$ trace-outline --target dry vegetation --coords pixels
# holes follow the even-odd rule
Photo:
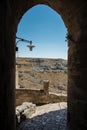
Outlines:
[[[62,59],[50,59],[34,58],[17,58],[16,63],[16,68],[18,72],[19,80],[19,84],[21,88],[38,89],[42,89],[43,87],[43,80],[49,80],[49,88],[50,92],[54,92],[57,93],[61,92],[66,93],[67,91],[67,61]]]

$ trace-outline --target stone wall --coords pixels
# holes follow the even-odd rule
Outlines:
[[[53,103],[58,102],[67,101],[67,96],[63,94],[55,95],[57,94],[51,94],[53,93],[47,94],[43,91],[45,90],[32,90],[26,89],[22,88],[24,89],[16,89],[16,105],[19,105],[23,103],[24,102],[31,102],[38,105],[42,104]]]
[[[67,96],[63,94],[59,94],[49,93],[49,81],[48,80],[44,80],[43,85],[43,89],[41,90],[33,90],[22,88],[23,89],[20,88],[16,89],[16,105],[19,105],[23,103],[24,102],[31,102],[35,104],[42,104],[51,103],[58,102],[67,101]]]

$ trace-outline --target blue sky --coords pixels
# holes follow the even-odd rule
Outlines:
[[[28,47],[25,47],[29,44],[23,42],[19,42],[17,45],[19,48],[19,50],[16,56],[21,57],[27,57],[50,58],[60,58],[67,59],[67,51],[68,49],[67,42],[65,42],[66,38],[67,30],[61,17],[59,14],[49,7],[44,5],[38,5],[36,6],[35,6],[26,12],[23,16],[18,26],[18,28],[16,36],[19,37],[29,40],[29,41],[32,40],[32,41],[35,46],[35,48],[33,48],[33,51],[29,51]]]

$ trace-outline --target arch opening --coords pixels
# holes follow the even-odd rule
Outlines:
[[[19,22],[18,30],[16,34],[18,36],[20,36],[26,39],[33,40],[35,41],[33,41],[36,46],[36,47],[32,53],[27,53],[29,52],[28,49],[26,49],[26,46],[24,47],[24,44],[21,43],[20,46],[21,47],[19,54],[20,52],[21,57],[36,57],[55,58],[60,58],[67,59],[67,49],[68,49],[66,41],[65,43],[66,38],[67,30],[63,21],[60,15],[50,7],[46,5],[42,4],[43,5],[37,5],[33,7],[26,12],[23,16],[20,23]],[[43,52],[43,50],[47,50],[46,52]],[[26,51],[24,55],[23,52],[26,50]],[[45,54],[43,57],[42,54],[45,53]],[[24,19],[26,19],[26,23],[25,21]],[[54,52],[55,49],[55,54]],[[22,48],[24,48],[24,50],[23,49]],[[43,49],[42,48],[43,46]],[[47,52],[48,51],[48,54]],[[34,53],[36,54],[33,54]]]
[[[1,19],[1,23],[0,30],[1,28],[0,34],[1,32],[0,52],[1,56],[0,73],[1,74],[0,81],[0,103],[1,101],[0,107],[0,111],[1,123],[0,128],[3,130],[9,129],[10,130],[15,130],[15,78],[15,38],[17,26],[19,21],[25,12],[29,9],[35,5],[43,3],[48,5],[58,12],[62,17],[68,30],[68,35],[67,37],[69,41],[68,44],[69,48],[68,53],[68,102],[68,128],[72,129],[73,130],[77,129],[81,130],[87,128],[86,121],[86,117],[84,112],[86,111],[87,107],[87,103],[86,99],[87,99],[86,93],[87,89],[86,84],[87,77],[86,73],[87,69],[87,64],[85,59],[87,58],[86,51],[87,53],[87,43],[86,45],[87,37],[87,30],[86,32],[87,24],[87,11],[86,6],[87,8],[87,4],[86,0],[75,1],[63,0],[62,1],[58,0],[52,1],[54,0],[39,0],[35,1],[29,0],[24,1],[18,0],[13,1],[13,2],[9,1],[3,2],[1,2],[1,6],[0,10],[1,16],[0,14]]]
[[[63,37],[63,41],[58,41],[61,42],[65,42],[65,38],[67,31],[66,33],[66,29],[65,28],[64,32],[63,36],[61,36],[63,35],[58,32],[56,32],[56,36],[54,36],[53,32],[52,31],[54,30],[52,29],[53,30],[50,29],[50,31],[49,30],[48,28],[48,30],[47,30],[47,26],[46,29],[47,31],[49,31],[49,32],[48,33],[52,33],[53,36],[52,35],[52,39],[54,37],[54,40],[52,41],[51,36],[48,36],[47,38],[47,34],[44,36],[44,33],[43,31],[42,34],[43,34],[42,37],[43,35],[46,40],[47,39],[49,39],[50,37],[51,41],[51,43],[50,42],[50,41],[48,41],[50,44],[48,45],[48,48],[50,48],[51,52],[47,53],[50,54],[51,54],[52,50],[53,52],[53,49],[55,50],[57,48],[58,51],[60,51],[61,47],[62,48],[61,46],[59,50],[58,49],[56,46],[56,48],[53,48],[53,45],[51,49],[50,47],[49,46],[51,46],[51,44],[52,43],[54,45],[56,44],[52,42],[55,42],[54,41],[58,43],[55,39],[57,36],[57,34],[59,34],[58,37]],[[31,39],[35,39],[36,38],[35,42],[36,41],[39,41],[37,46],[36,47],[41,43],[42,44],[41,42],[44,41],[42,39],[44,38],[40,39],[39,37],[42,36],[40,35],[40,32],[39,34],[40,36],[38,37],[36,34],[35,32],[35,35],[34,36],[30,34],[31,35]],[[66,60],[67,58],[67,56],[63,57],[59,56],[55,57],[52,57],[52,54],[51,57],[50,58],[55,59],[61,58],[61,60],[65,58]],[[24,36],[23,37],[25,37],[25,35],[27,40],[29,35],[28,36],[28,33],[26,37],[25,33],[27,28],[25,27],[26,28],[24,32],[24,29],[23,27],[23,34]],[[16,34],[19,36],[20,36],[20,33],[22,37],[22,35],[20,32]],[[49,57],[50,56],[46,56],[45,58],[49,58]],[[63,30],[63,26],[65,25],[62,25],[62,32]],[[39,26],[43,29],[45,27]],[[36,23],[35,19],[34,18],[34,23]],[[43,50],[46,50],[47,49],[48,51],[47,47]],[[35,58],[38,58],[40,58],[39,56],[39,53],[38,56],[38,57]],[[31,56],[30,55],[28,55],[27,58]],[[60,19],[60,15],[59,18],[60,22],[61,20]],[[45,40],[44,39],[45,42],[43,42],[47,44]],[[64,44],[67,44],[65,43],[63,43],[63,45],[64,47]],[[66,71],[65,69],[64,74],[66,74],[65,71]],[[37,32],[38,35],[38,32],[39,31],[34,31]],[[40,57],[43,58],[44,58],[44,56],[43,54],[43,57]],[[31,28],[29,25],[27,26]],[[38,30],[40,29],[36,29],[34,30]],[[46,74],[44,77],[46,78]],[[53,82],[54,86],[57,86],[54,84]],[[41,9],[43,7],[42,5]],[[46,6],[45,10],[47,8]],[[22,24],[21,24],[22,26],[24,25]],[[54,31],[56,29],[55,27]],[[30,30],[28,30],[29,32],[30,32]],[[31,57],[32,57],[32,53],[33,54],[32,52]],[[57,64],[57,63],[58,62],[54,63]],[[36,16],[36,11],[35,14]],[[57,21],[57,16],[56,19]],[[31,18],[30,20],[32,21]],[[54,51],[53,54],[55,53]],[[34,59],[35,57],[35,56],[36,56],[35,54]],[[63,22],[62,24],[64,24]],[[32,26],[34,26],[33,24]],[[32,31],[31,29],[31,33]],[[34,75],[36,75],[35,73]],[[59,86],[61,86],[60,84]],[[39,9],[39,6],[38,7]],[[22,51],[23,53],[23,50]],[[64,50],[63,51],[64,53]],[[37,55],[37,52],[36,53]],[[40,64],[39,65],[40,67]],[[56,79],[57,81],[57,78]],[[66,81],[66,78],[65,79]],[[56,92],[56,89],[55,90]]]

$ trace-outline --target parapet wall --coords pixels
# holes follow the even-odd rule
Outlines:
[[[16,89],[16,106],[22,104],[24,102],[31,102],[38,105],[42,104],[53,103],[65,101],[67,101],[67,96],[62,94],[58,95],[50,93],[49,95],[49,93],[45,93],[45,91],[43,90],[34,90],[26,89],[22,88],[24,89]]]

